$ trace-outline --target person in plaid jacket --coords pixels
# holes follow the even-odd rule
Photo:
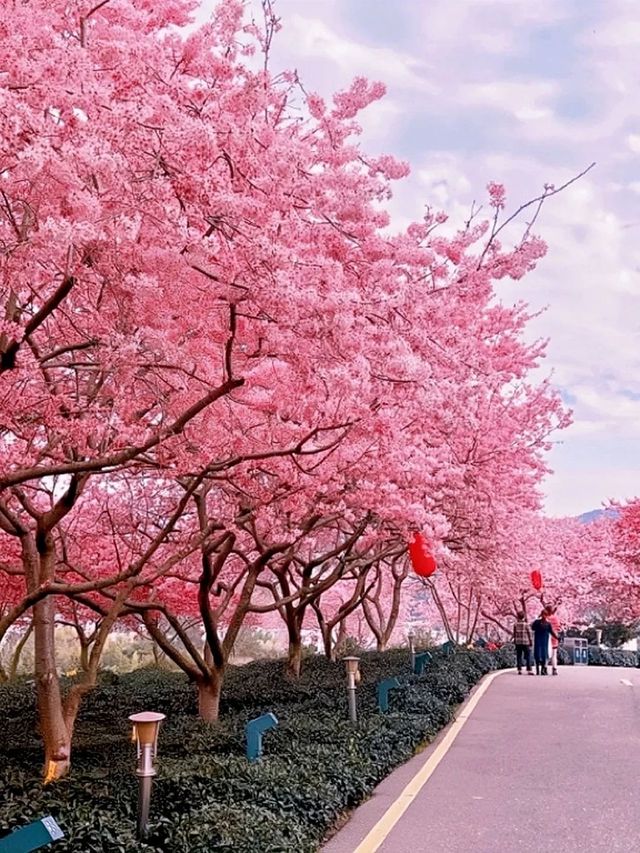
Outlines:
[[[523,660],[526,666],[527,673],[533,676],[531,658],[531,650],[533,643],[532,631],[526,620],[526,615],[523,611],[517,612],[517,620],[514,625],[513,632],[513,639],[516,649],[517,666],[518,674],[522,674]]]

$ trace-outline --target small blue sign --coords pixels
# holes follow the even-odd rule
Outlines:
[[[47,816],[40,820],[14,831],[0,840],[0,853],[31,853],[51,843],[64,838],[64,834],[53,817]]]
[[[414,666],[414,674],[418,675],[422,674],[426,665],[432,660],[432,655],[428,652],[423,652],[415,655]]]
[[[254,761],[260,758],[262,754],[262,737],[264,732],[278,725],[278,721],[274,714],[270,712],[246,723],[245,729],[246,739],[246,753],[249,761]]]
[[[390,678],[378,683],[377,688],[378,707],[381,713],[387,712],[389,704],[388,699],[389,690],[399,688],[400,684],[397,678]]]

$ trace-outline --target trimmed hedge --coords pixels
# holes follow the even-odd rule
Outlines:
[[[68,837],[55,845],[56,853],[156,853],[169,850],[173,853],[312,853],[341,815],[361,803],[389,772],[409,758],[451,720],[456,706],[487,671],[516,665],[512,646],[495,652],[459,650],[449,657],[437,651],[422,677],[408,674],[408,653],[403,650],[361,655],[362,682],[358,691],[359,724],[354,728],[348,721],[344,666],[318,657],[307,659],[300,682],[287,681],[283,661],[257,662],[228,671],[220,722],[210,727],[195,719],[196,697],[194,689],[182,675],[147,669],[121,676],[106,676],[87,698],[78,721],[71,776],[43,790],[38,774],[43,754],[36,733],[34,686],[25,681],[0,686],[0,713],[3,724],[0,734],[0,835],[44,815],[52,813]],[[151,834],[145,845],[135,841],[136,782],[128,716],[140,710],[158,710],[168,715],[161,729],[157,778],[153,789]],[[249,765],[244,755],[244,726],[248,720],[272,710],[281,723],[264,737],[264,759]],[[390,693],[390,711],[384,715],[377,713],[375,683],[391,676],[399,676],[404,688]],[[630,653],[594,649],[594,664],[623,665]]]
[[[219,723],[210,727],[195,719],[196,695],[184,676],[147,669],[118,677],[109,675],[87,698],[78,721],[71,776],[43,790],[38,773],[42,755],[35,729],[35,688],[26,681],[0,687],[0,711],[4,724],[0,739],[0,790],[0,835],[46,814],[53,814],[68,838],[56,844],[56,853],[131,853],[135,851],[170,851],[174,853],[275,853],[279,851],[314,852],[343,812],[357,806],[390,771],[413,755],[452,718],[455,707],[485,672],[514,663],[512,652],[459,651],[450,657],[435,651],[433,661],[421,677],[409,674],[406,650],[361,656],[362,682],[358,691],[359,723],[355,728],[348,720],[344,665],[317,657],[307,660],[299,683],[286,680],[283,661],[258,662],[229,670]],[[154,783],[151,832],[146,844],[135,841],[136,783],[128,715],[146,708],[168,714],[160,735],[158,776]],[[244,727],[247,721],[269,710],[276,714],[281,724],[265,736],[263,760],[249,765],[244,755]],[[377,713],[375,683],[399,675],[405,689],[391,692],[389,714]]]
[[[594,666],[629,667],[637,667],[639,664],[639,657],[638,652],[618,649],[607,649],[596,646],[588,646],[589,665]],[[560,664],[571,664],[571,652],[562,646],[559,649],[558,659]]]

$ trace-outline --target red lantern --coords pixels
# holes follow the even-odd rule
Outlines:
[[[422,534],[416,533],[413,540],[409,546],[409,555],[414,572],[421,577],[428,578],[436,571],[437,565],[434,557],[430,554],[428,545]]]
[[[538,570],[533,570],[531,573],[531,581],[534,588],[539,592],[542,588],[543,582],[541,572]]]

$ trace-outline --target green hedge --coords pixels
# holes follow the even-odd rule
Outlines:
[[[607,649],[594,646],[588,646],[589,661],[589,665],[596,666],[629,667],[638,667],[638,652],[616,649]],[[571,664],[571,652],[567,649],[559,646],[559,663],[564,664]]]
[[[3,723],[0,735],[0,835],[46,814],[53,814],[68,837],[55,845],[56,853],[129,853],[136,851],[184,853],[275,853],[279,851],[314,852],[341,814],[361,803],[392,769],[409,758],[451,719],[454,711],[480,677],[492,669],[515,665],[513,647],[507,646],[497,652],[459,650],[449,657],[437,652],[422,676],[407,675],[408,657],[406,650],[361,656],[362,683],[358,691],[359,722],[356,728],[348,722],[344,666],[318,657],[307,660],[301,680],[295,683],[286,679],[283,662],[259,662],[229,670],[219,724],[206,726],[195,718],[196,694],[184,676],[147,669],[119,677],[107,675],[85,702],[78,724],[72,772],[68,779],[43,790],[38,772],[42,757],[36,731],[34,686],[26,681],[0,686],[0,713]],[[159,774],[154,785],[151,834],[146,845],[135,841],[136,779],[127,716],[145,708],[168,714],[160,736]],[[264,759],[251,766],[244,757],[244,726],[248,720],[268,710],[275,713],[281,724],[264,738]],[[590,663],[596,665],[637,666],[637,653],[590,647]],[[390,712],[382,716],[376,711],[376,682],[399,675],[404,689],[391,692]]]
[[[138,851],[265,853],[315,851],[341,814],[361,803],[391,770],[412,756],[452,718],[455,707],[485,672],[513,664],[513,649],[507,648],[495,653],[461,650],[449,656],[437,652],[422,677],[408,675],[408,653],[401,650],[361,656],[362,682],[358,691],[359,723],[355,728],[348,721],[344,666],[319,657],[308,659],[300,682],[286,680],[283,662],[259,662],[230,670],[226,683],[220,723],[208,727],[195,719],[196,695],[184,677],[148,669],[117,677],[107,677],[87,699],[78,722],[73,768],[69,778],[43,790],[38,773],[42,752],[35,733],[34,686],[26,682],[0,687],[0,713],[4,722],[0,744],[0,834],[46,814],[53,814],[68,838],[56,844],[55,853],[132,853]],[[136,782],[127,715],[145,709],[167,713],[160,735],[159,774],[154,784],[151,835],[144,845],[135,841]],[[251,765],[244,756],[244,724],[267,710],[275,712],[280,726],[264,736],[264,759]],[[399,675],[405,689],[391,692],[390,712],[381,716],[376,707],[376,682]]]

